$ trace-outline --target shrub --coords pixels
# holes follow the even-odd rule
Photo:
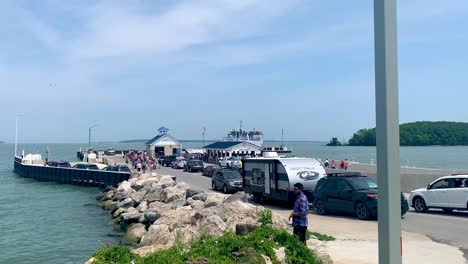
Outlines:
[[[112,246],[106,246],[102,249],[98,250],[95,255],[96,260],[95,264],[106,263],[130,263],[132,259],[137,264],[163,264],[167,263],[182,264],[188,261],[192,263],[217,263],[224,264],[245,263],[260,264],[265,263],[265,259],[261,256],[269,256],[273,263],[278,263],[274,249],[281,247],[285,247],[286,257],[287,261],[291,263],[305,263],[310,264],[321,263],[314,253],[295,237],[283,229],[276,229],[272,227],[272,211],[265,209],[260,214],[260,226],[255,230],[245,236],[238,236],[231,232],[227,232],[220,237],[216,237],[206,234],[201,236],[187,245],[178,243],[166,250],[161,250],[144,257],[139,257],[132,253],[128,248]]]

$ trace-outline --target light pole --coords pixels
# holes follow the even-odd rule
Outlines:
[[[19,117],[24,116],[24,114],[18,114],[17,112],[16,117],[15,133],[15,158],[17,155],[17,149],[18,133],[18,121]]]
[[[402,263],[401,252],[401,215],[400,180],[399,125],[398,78],[397,55],[397,29],[396,0],[374,0],[375,79],[376,129],[377,167],[378,193],[378,230],[379,264],[398,264]]]
[[[92,148],[91,147],[91,132],[92,128],[96,127],[97,126],[99,125],[97,124],[94,125],[90,127],[89,128],[89,136],[88,149]]]

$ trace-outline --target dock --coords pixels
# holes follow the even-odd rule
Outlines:
[[[56,182],[62,184],[70,184],[91,187],[99,187],[104,188],[108,186],[116,186],[121,182],[129,179],[131,175],[130,173],[95,170],[89,170],[70,168],[65,168],[45,166],[42,164],[24,164],[21,157],[15,157],[14,166],[14,172],[22,177],[34,179],[40,181],[47,181]]]

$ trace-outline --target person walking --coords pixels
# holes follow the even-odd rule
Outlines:
[[[292,220],[293,231],[294,235],[298,236],[299,240],[305,244],[306,244],[306,234],[308,223],[308,219],[309,209],[308,200],[306,196],[303,192],[303,185],[300,183],[296,183],[294,186],[294,192],[296,195],[296,199],[294,207],[294,211],[290,215],[288,220]]]
[[[334,169],[336,169],[336,161],[334,160],[332,160],[331,164],[331,168]]]

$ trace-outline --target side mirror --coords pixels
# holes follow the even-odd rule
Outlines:
[[[427,190],[431,189],[431,185],[429,183],[426,188]]]

